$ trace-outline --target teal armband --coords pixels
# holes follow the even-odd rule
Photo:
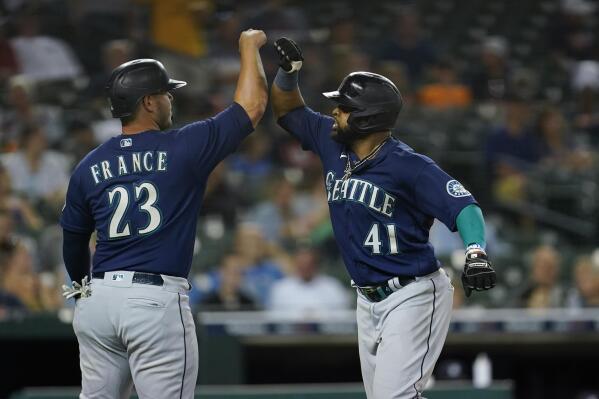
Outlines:
[[[458,215],[456,220],[457,228],[466,248],[472,245],[478,245],[484,249],[486,245],[485,236],[485,224],[482,212],[479,206],[472,204],[463,208]]]
[[[286,91],[292,91],[298,87],[298,76],[299,74],[297,70],[290,73],[285,72],[282,68],[279,68],[275,77],[274,82],[281,90]]]

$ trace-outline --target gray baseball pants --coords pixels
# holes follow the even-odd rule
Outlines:
[[[104,279],[92,279],[91,285],[92,295],[77,301],[73,323],[73,327],[79,343],[82,378],[82,390],[79,399],[114,399],[129,398],[133,384],[140,399],[189,399],[194,397],[198,368],[198,349],[195,326],[190,307],[188,293],[190,286],[186,279],[163,275],[164,284],[160,286],[132,283],[133,272],[117,271],[105,273]]]
[[[447,274],[442,269],[427,276],[419,277],[413,282],[399,289],[380,302],[372,302],[358,292],[357,307],[357,318],[360,362],[367,399],[413,399],[421,398],[421,393],[432,373],[445,341],[448,332],[453,300],[453,288]]]

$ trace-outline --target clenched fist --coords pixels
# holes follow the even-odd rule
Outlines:
[[[252,46],[256,48],[260,48],[267,42],[267,38],[265,33],[261,30],[248,29],[248,30],[242,32],[239,39],[239,45],[240,49],[246,46]]]
[[[494,287],[496,283],[496,274],[489,261],[485,252],[482,248],[478,247],[478,248],[467,249],[465,265],[462,275],[462,282],[466,297],[470,297],[472,291],[482,291],[490,289]]]

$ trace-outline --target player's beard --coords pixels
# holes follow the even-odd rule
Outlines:
[[[337,125],[337,128],[332,131],[331,136],[335,141],[341,144],[347,145],[351,144],[360,138],[360,134],[352,130],[347,126],[342,128]]]

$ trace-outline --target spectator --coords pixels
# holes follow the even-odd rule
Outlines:
[[[111,73],[114,69],[122,64],[135,58],[135,48],[132,41],[123,39],[109,41],[105,43],[101,52],[102,57],[98,64],[94,69],[99,68],[99,70],[90,74],[90,80],[84,96],[90,99],[94,99],[102,104],[103,108],[105,105],[105,94],[104,90]]]
[[[574,266],[574,281],[575,285],[568,298],[568,305],[571,307],[580,308],[599,307],[599,265],[593,262],[593,258],[586,256],[580,256],[577,260]]]
[[[405,7],[396,18],[395,24],[390,33],[391,37],[381,44],[380,55],[380,59],[399,61],[405,65],[407,70],[410,81],[415,85],[419,84],[427,67],[431,65],[436,59],[436,53],[430,40],[424,36],[423,30],[420,24],[420,17],[414,8]]]
[[[294,273],[278,281],[273,286],[268,303],[268,310],[296,312],[306,315],[323,313],[350,308],[350,297],[340,282],[332,277],[322,274],[319,270],[319,261],[317,253],[311,248],[302,248],[296,252],[293,258]]]
[[[18,152],[2,155],[0,160],[7,172],[12,178],[13,188],[17,193],[42,206],[47,211],[54,215],[58,212],[64,201],[64,197],[68,181],[69,162],[65,156],[57,152],[48,150],[45,136],[41,128],[34,126],[28,126],[21,132],[20,143],[20,148]]]
[[[78,0],[70,4],[71,17],[74,21],[77,36],[73,38],[76,43],[76,50],[87,71],[92,75],[101,71],[103,66],[101,59],[102,53],[97,50],[108,42],[114,40],[131,38],[141,34],[139,25],[136,21],[136,14],[139,18],[139,12],[131,0]],[[90,47],[90,43],[95,44]]]
[[[584,60],[577,63],[573,66],[571,78],[571,83],[573,91],[582,91],[586,89],[590,89],[595,91],[599,90],[599,61]]]
[[[467,86],[459,82],[456,70],[449,60],[441,60],[431,68],[432,82],[426,84],[422,86],[418,94],[420,104],[431,109],[441,110],[469,107],[472,101],[472,94]]]
[[[270,0],[266,1],[262,1],[249,7],[246,12],[251,15],[248,19],[246,26],[251,27],[259,27],[265,31],[269,32],[272,37],[278,37],[288,35],[293,35],[293,37],[304,35],[309,27],[301,3],[294,4],[290,2],[282,0]]]
[[[593,56],[597,46],[596,30],[593,21],[594,17],[593,13],[596,8],[592,1],[582,0],[562,0],[560,6],[560,12],[556,15],[555,20],[548,24],[549,29],[548,36],[548,41],[553,51],[558,53],[562,57],[567,60],[579,60],[588,59]]]
[[[276,246],[266,241],[258,227],[249,223],[244,223],[239,225],[235,236],[234,251],[241,259],[243,271],[243,281],[248,293],[256,300],[259,306],[264,306],[274,283],[284,277],[284,271],[290,270],[291,267],[288,255]],[[220,283],[215,284],[218,287]]]
[[[6,250],[13,247],[5,245],[7,243],[12,243],[15,239],[14,224],[14,220],[13,213],[9,210],[5,208],[0,208],[0,246]]]
[[[214,10],[214,3],[209,0],[173,0],[169,1],[155,0],[149,0],[151,7],[151,13],[150,30],[152,39],[155,45],[170,51],[191,57],[201,57],[207,53],[207,41],[205,27]]]
[[[244,292],[243,287],[244,283],[243,276],[243,258],[233,254],[225,256],[218,271],[220,278],[220,286],[201,300],[202,309],[209,310],[224,310],[229,311],[252,310],[256,310],[256,304],[252,297]]]
[[[10,314],[26,312],[27,310],[26,306],[22,303],[20,299],[12,293],[8,292],[3,289],[5,285],[5,281],[4,277],[7,269],[7,263],[10,259],[14,250],[14,242],[10,240],[2,240],[0,243],[0,321],[11,316]]]
[[[16,227],[18,231],[28,233],[37,233],[43,228],[43,221],[38,214],[35,208],[31,206],[28,200],[24,198],[19,198],[12,194],[10,177],[5,168],[0,164],[0,214],[15,221],[17,225]],[[0,240],[5,237],[0,236]],[[0,231],[4,230],[0,227]]]
[[[546,166],[575,171],[584,171],[589,169],[592,165],[593,158],[591,153],[583,148],[577,147],[572,136],[568,135],[570,133],[564,116],[560,109],[556,107],[547,107],[540,112],[537,127],[540,138],[540,152],[541,162]]]
[[[64,144],[65,152],[72,156],[74,160],[73,165],[77,164],[90,152],[98,145],[94,132],[89,123],[77,120],[70,124],[68,131],[68,138]]]
[[[510,89],[511,70],[508,64],[508,45],[505,39],[501,37],[488,37],[483,42],[481,46],[480,57],[480,62],[473,63],[473,68],[468,72],[471,90],[475,99],[480,100],[499,100],[503,99]]]
[[[564,306],[564,290],[559,281],[560,276],[561,258],[556,249],[550,246],[544,245],[536,248],[533,254],[532,259],[530,280],[526,288],[519,298],[521,307],[530,308],[554,308]]]
[[[280,176],[272,183],[271,190],[272,194],[264,201],[256,205],[249,213],[246,220],[259,226],[265,239],[274,243],[281,244],[286,240],[294,238],[298,227],[296,221],[302,219],[310,213],[316,206],[314,199],[310,196],[303,193],[298,193],[295,187],[286,177]]]
[[[273,284],[280,279],[292,268],[289,256],[277,246],[265,240],[258,226],[250,223],[242,223],[237,226],[235,234],[232,253],[235,257],[227,261],[241,264],[241,269],[244,292],[254,300],[257,307],[264,307]],[[223,276],[218,269],[211,272],[206,276],[200,276],[196,279],[199,283],[192,293],[192,300],[199,303],[205,295],[217,292],[221,289]]]
[[[414,101],[417,94],[417,87],[414,87],[414,82],[411,82],[407,74],[406,68],[404,64],[398,61],[389,60],[387,61],[377,62],[377,66],[375,72],[387,77],[399,87],[401,88],[401,94],[404,101],[404,107],[407,108],[417,104],[417,101]]]
[[[213,82],[212,77],[215,73],[220,74],[221,70],[213,70],[205,58],[209,53],[209,47],[211,43],[207,30],[213,18],[216,9],[215,2],[211,0],[144,0],[149,6],[149,34],[154,45],[152,52],[153,57],[159,59],[167,68],[172,75],[181,77],[189,83],[180,96],[178,103],[197,103],[197,97],[207,94]],[[237,54],[237,40],[235,40],[235,51],[232,58],[237,68],[228,75],[231,80],[227,93],[233,96],[237,74],[239,70],[239,62]],[[225,108],[226,99],[215,109],[220,110]],[[235,30],[236,39],[240,30]],[[198,111],[194,110],[194,121]],[[185,120],[191,122],[190,118]]]
[[[7,250],[6,259],[3,274],[2,285],[0,289],[16,297],[26,306],[29,311],[52,311],[56,310],[62,306],[62,300],[60,293],[58,282],[63,280],[56,275],[46,273],[36,274],[33,267],[33,259],[31,251],[23,242],[18,241]]]
[[[221,162],[212,172],[209,177],[207,183],[203,203],[200,212],[200,216],[204,223],[209,219],[218,220],[228,229],[233,229],[238,219],[238,214],[245,205],[246,196],[241,189],[237,190],[231,187],[227,180],[227,176],[229,173],[227,162]]]
[[[582,61],[575,66],[572,79],[572,84],[575,97],[575,107],[573,119],[574,127],[578,130],[585,133],[589,136],[594,145],[599,144],[599,62],[595,61]]]
[[[351,50],[353,51],[340,52],[334,56],[333,60],[331,60],[331,69],[332,75],[329,76],[329,80],[325,85],[329,87],[334,87],[346,76],[350,73],[356,71],[368,71],[372,70],[372,58],[367,52],[358,50]]]
[[[271,143],[268,135],[262,132],[257,132],[248,137],[242,144],[240,149],[228,159],[227,163],[229,164],[230,171],[235,174],[239,174],[242,181],[249,187],[256,187],[261,188],[261,184],[271,172],[273,167],[270,155],[271,147]]]
[[[14,151],[17,145],[19,133],[28,125],[35,125],[44,126],[44,132],[49,142],[53,144],[59,142],[64,135],[64,117],[62,108],[54,105],[40,104],[35,102],[34,96],[35,86],[33,82],[24,76],[19,75],[12,78],[8,83],[8,90],[6,94],[6,98],[8,107],[4,110],[0,109],[0,145],[9,151]]]
[[[210,66],[212,78],[202,86],[210,85],[206,88],[212,89],[211,94],[211,101],[216,108],[222,108],[226,101],[225,99],[232,97],[235,88],[238,72],[240,67],[238,56],[238,33],[242,28],[242,21],[240,15],[232,12],[222,12],[215,15],[216,25],[210,41],[209,56],[207,60]],[[201,77],[206,80],[206,75]]]
[[[350,53],[356,50],[355,46],[357,42],[356,27],[355,20],[348,15],[341,15],[332,21],[330,29],[330,47],[334,55],[337,56]]]
[[[65,42],[60,39],[40,33],[40,23],[38,17],[34,15],[23,15],[18,22],[18,35],[11,40],[11,44],[16,54],[22,73],[28,78],[34,81],[44,81],[75,78],[80,76],[84,73],[71,47]]]
[[[486,144],[486,160],[490,175],[490,179],[493,183],[493,189],[496,199],[502,202],[516,201],[524,199],[526,180],[526,173],[539,159],[539,139],[529,131],[530,107],[525,101],[517,98],[512,98],[504,104],[505,114],[505,123],[497,128],[488,136]]]

